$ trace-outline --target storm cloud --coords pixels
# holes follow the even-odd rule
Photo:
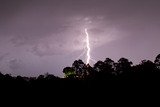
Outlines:
[[[156,55],[160,52],[160,41],[159,43],[160,38],[159,33],[160,35],[160,16],[159,12],[160,8],[160,2],[157,0],[87,0],[13,0],[0,0],[0,61],[2,63],[1,67],[7,72],[11,72],[16,75],[20,74],[23,75],[36,75],[48,72],[57,75],[62,76],[62,72],[63,67],[68,66],[82,53],[85,47],[85,36],[84,29],[87,28],[90,35],[91,49],[91,54],[95,60],[100,60],[109,57],[116,60],[121,57],[126,57],[131,59],[136,63],[143,59],[149,59],[153,60]],[[16,72],[17,69],[17,74],[12,72]]]

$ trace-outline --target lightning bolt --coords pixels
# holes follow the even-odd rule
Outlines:
[[[85,28],[86,39],[86,43],[87,53],[86,63],[89,64],[91,58],[90,53],[90,49],[91,51],[90,46],[90,42],[89,37],[88,30],[89,29]]]

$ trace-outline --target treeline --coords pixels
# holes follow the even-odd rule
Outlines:
[[[160,53],[155,59],[155,61],[153,62],[149,60],[145,60],[141,61],[141,63],[137,65],[133,65],[133,63],[127,59],[125,58],[121,58],[116,62],[109,58],[107,58],[103,61],[97,61],[92,68],[89,64],[85,64],[82,60],[75,60],[71,67],[67,67],[63,69],[63,72],[65,76],[66,77],[62,78],[47,73],[43,75],[39,75],[38,77],[24,77],[20,76],[14,77],[8,74],[4,74],[0,73],[0,84],[1,88],[6,86],[10,88],[17,87],[25,88],[38,89],[44,88],[53,89],[53,88],[58,90],[61,89],[69,90],[74,87],[74,88],[84,90],[82,89],[86,90],[86,87],[90,88],[104,86],[104,87],[108,87],[113,86],[113,83],[119,85],[119,83],[127,83],[131,84],[132,83],[136,83],[140,84],[141,82],[149,84],[149,82],[159,83],[160,77]],[[121,84],[120,88],[123,85]]]
[[[92,68],[88,63],[87,65],[81,60],[76,60],[72,65],[72,67],[67,67],[63,69],[63,73],[64,73],[66,78],[73,79],[86,80],[84,79],[99,80],[136,80],[159,79],[160,77],[160,53],[155,59],[155,61],[153,62],[149,60],[142,60],[140,64],[137,65],[133,65],[133,63],[127,59],[125,58],[121,58],[116,62],[109,58],[107,58],[103,61],[98,61],[97,64],[96,62]]]
[[[94,80],[98,79],[99,80],[116,80],[131,79],[135,80],[142,79],[150,79],[154,76],[155,77],[151,79],[155,79],[160,77],[160,53],[155,59],[155,61],[153,62],[149,60],[142,60],[140,64],[137,65],[133,65],[133,63],[127,59],[125,58],[121,58],[116,62],[109,58],[107,58],[103,61],[98,61],[97,64],[96,62],[92,68],[89,64],[85,64],[82,60],[75,60],[71,67],[65,67],[63,70],[65,77],[63,78],[58,77],[51,74],[47,73],[43,75],[39,75],[38,77],[24,77],[20,76],[14,77],[9,74],[5,74],[5,75],[0,72],[0,81],[6,80],[19,81],[26,81],[45,80],[61,80],[59,79],[68,80],[88,80],[86,79]]]

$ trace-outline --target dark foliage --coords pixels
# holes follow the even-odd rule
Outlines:
[[[157,84],[153,86],[158,86],[160,79],[160,55],[158,55],[155,60],[154,62],[147,60],[143,60],[140,64],[136,65],[133,65],[132,62],[125,58],[122,58],[117,61],[119,62],[115,62],[109,58],[107,58],[103,61],[97,61],[92,68],[89,64],[87,65],[81,60],[75,60],[71,67],[67,67],[63,69],[63,73],[66,74],[64,78],[57,77],[51,74],[47,73],[43,75],[39,75],[38,77],[24,77],[20,76],[14,77],[8,74],[3,75],[5,74],[0,73],[0,83],[1,87],[0,90],[7,89],[17,90],[21,90],[25,89],[34,91],[36,94],[37,90],[41,90],[45,89],[46,93],[54,90],[54,92],[61,90],[61,92],[66,93],[71,93],[81,94],[78,92],[84,92],[91,93],[94,91],[98,91],[94,89],[98,89],[100,93],[103,90],[110,92],[111,90],[117,92],[116,88],[117,89],[121,89],[127,86],[127,88],[132,87],[132,88],[152,85]]]

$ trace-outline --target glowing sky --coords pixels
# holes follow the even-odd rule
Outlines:
[[[86,40],[85,42],[86,35],[83,29],[87,28],[90,38],[91,56],[96,60],[104,60],[107,56],[116,61],[121,57],[126,57],[136,63],[140,62],[143,59],[149,59],[153,61],[156,55],[160,53],[160,16],[159,12],[160,8],[160,0],[0,0],[0,71],[3,73],[11,73],[12,75],[35,76],[48,72],[59,76],[63,76],[62,69],[67,66],[71,66],[74,60],[78,57],[85,61],[85,57],[80,56],[83,52],[86,47]]]

